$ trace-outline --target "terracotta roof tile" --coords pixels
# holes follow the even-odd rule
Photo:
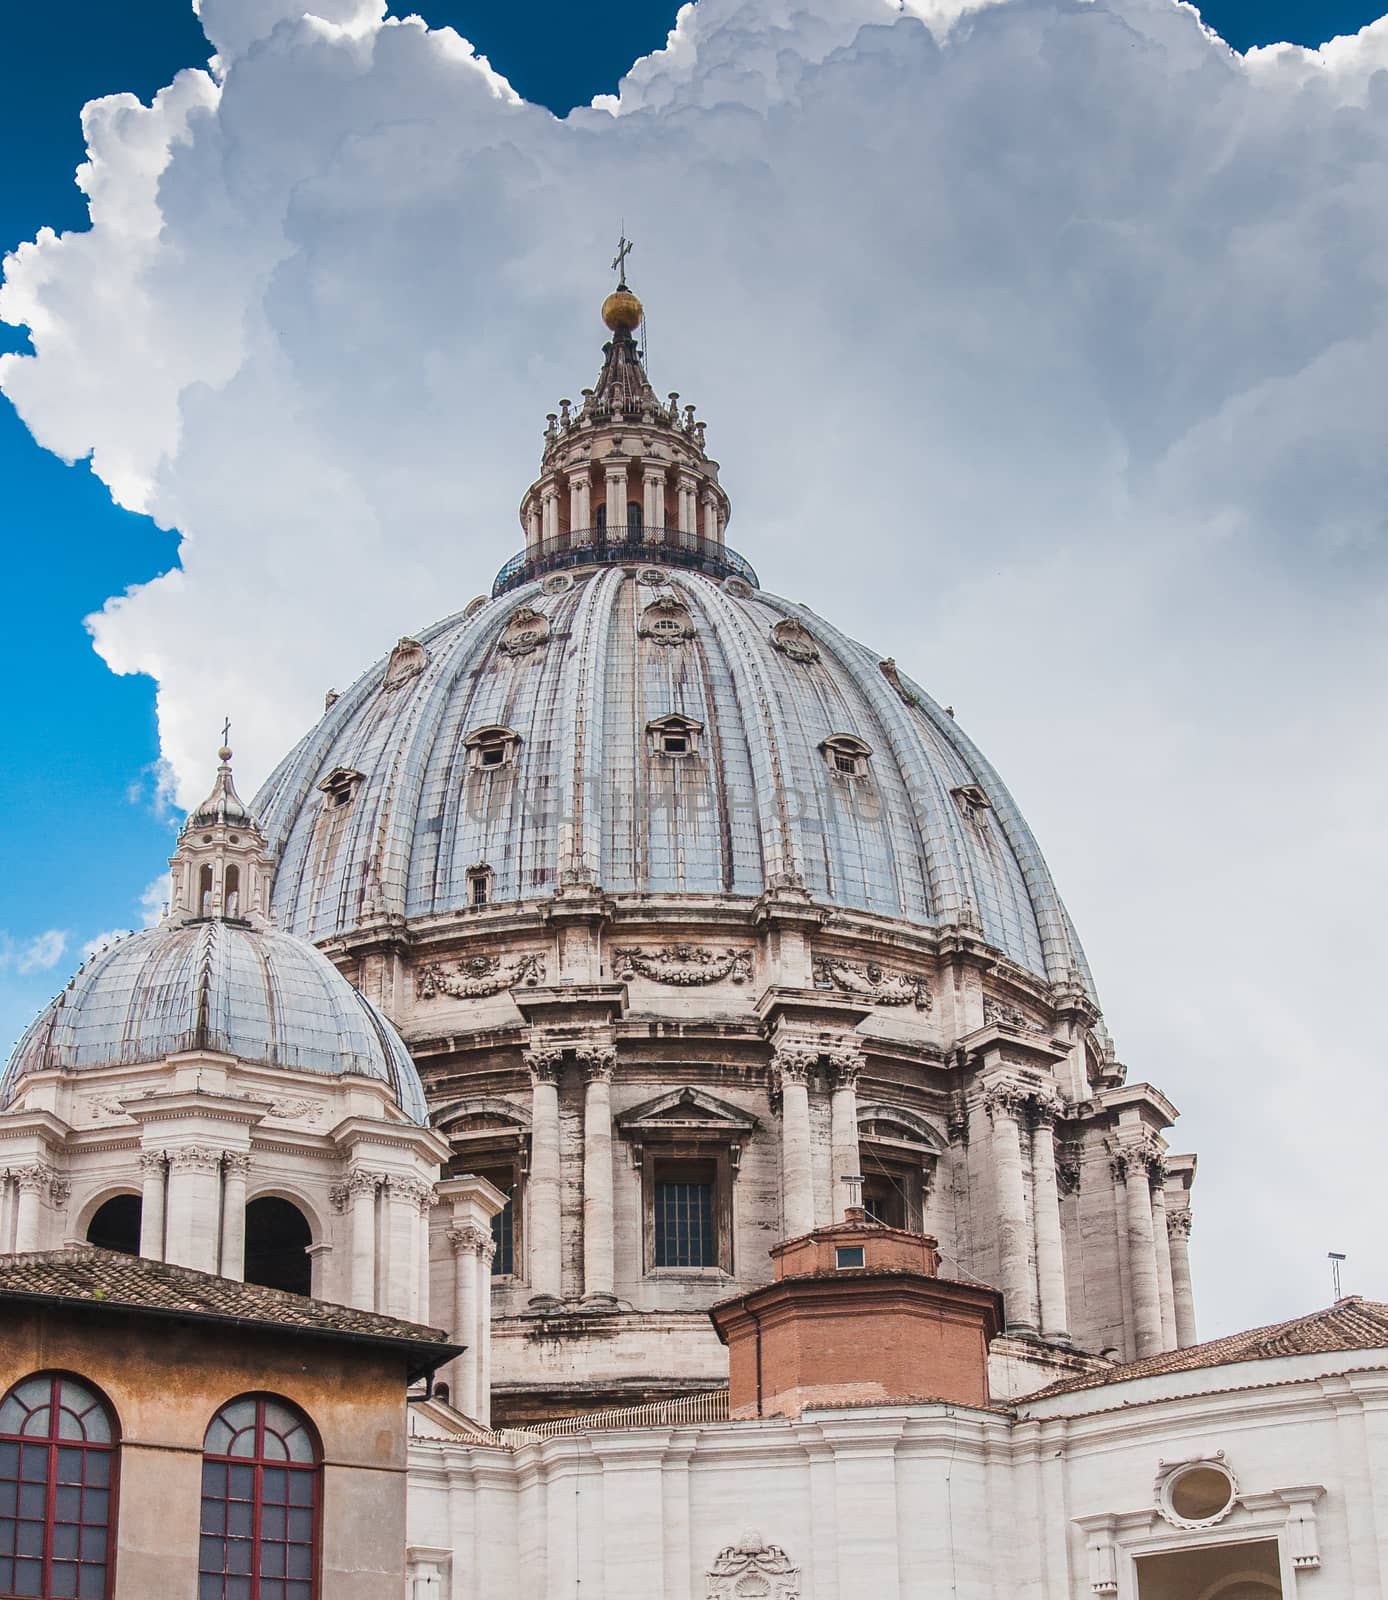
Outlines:
[[[78,1246],[47,1252],[0,1256],[0,1302],[13,1298],[218,1321],[255,1324],[314,1337],[332,1337],[401,1347],[414,1373],[425,1373],[457,1351],[442,1330],[387,1316],[232,1280],[182,1267],[87,1246]]]
[[[1108,1369],[1060,1381],[1024,1398],[1021,1403],[1048,1396],[1098,1388],[1139,1379],[1287,1356],[1348,1351],[1388,1347],[1388,1305],[1351,1295],[1326,1308],[1296,1319],[1237,1333],[1179,1350],[1165,1352]]]

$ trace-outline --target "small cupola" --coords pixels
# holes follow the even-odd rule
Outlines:
[[[228,723],[218,755],[219,765],[211,794],[189,813],[170,863],[172,878],[168,919],[175,922],[212,918],[260,923],[267,919],[274,862],[256,818],[235,791],[231,765],[232,752],[225,740],[230,731]]]
[[[714,1306],[709,1313],[730,1358],[730,1415],[734,1420],[779,1415],[795,1419],[808,1409],[930,1400],[977,1407],[988,1406],[988,1347],[1002,1329],[1002,1295],[987,1286],[939,1278],[937,1241],[930,1236],[873,1222],[859,1206],[851,1206],[840,1223],[783,1241],[772,1249],[774,1282]]]

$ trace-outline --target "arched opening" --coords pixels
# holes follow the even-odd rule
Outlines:
[[[120,1194],[104,1202],[93,1215],[87,1229],[87,1243],[101,1248],[131,1255],[139,1255],[142,1212],[142,1200],[138,1194]]]
[[[628,534],[635,540],[639,540],[642,526],[642,508],[639,502],[632,500],[627,503],[626,515]]]
[[[594,525],[596,530],[600,533],[605,532],[607,521],[607,508],[605,503],[599,505],[596,511]]]
[[[247,1282],[307,1296],[311,1293],[311,1261],[307,1251],[312,1242],[311,1229],[304,1215],[292,1202],[277,1196],[264,1196],[251,1201],[246,1208],[244,1277]]]
[[[211,915],[212,902],[213,873],[211,864],[204,864],[201,868],[199,876],[199,887],[197,905],[199,915],[206,917]]]
[[[233,864],[228,866],[225,873],[223,909],[226,916],[230,918],[239,917],[239,867]]]

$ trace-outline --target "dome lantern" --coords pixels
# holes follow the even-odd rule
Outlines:
[[[224,725],[217,773],[211,794],[190,812],[180,833],[178,845],[171,859],[171,891],[168,916],[173,921],[212,917],[261,923],[267,915],[274,863],[257,820],[235,791],[228,740],[230,724]]]
[[[707,455],[704,422],[672,392],[667,404],[659,399],[646,374],[641,338],[645,324],[644,305],[626,282],[626,258],[634,248],[624,235],[612,264],[620,282],[602,303],[601,317],[613,336],[603,347],[603,365],[595,387],[582,390],[582,404],[561,403],[558,412],[547,413],[541,473],[522,498],[519,516],[526,535],[526,548],[499,573],[492,592],[500,594],[546,571],[635,559],[696,569],[716,577],[739,576],[756,588],[756,573],[723,541],[731,504],[718,479],[718,463]]]

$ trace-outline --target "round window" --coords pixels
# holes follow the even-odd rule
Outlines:
[[[737,599],[748,599],[752,597],[754,592],[751,585],[745,580],[736,576],[730,576],[723,579],[722,586],[725,592]]]
[[[563,573],[555,573],[545,578],[542,584],[542,591],[548,595],[561,595],[570,591],[574,586],[574,580],[570,575]]]
[[[1187,1525],[1204,1525],[1217,1522],[1231,1510],[1237,1488],[1230,1473],[1220,1465],[1210,1462],[1194,1463],[1174,1474],[1167,1482],[1163,1496],[1164,1506],[1171,1520]]]
[[[635,575],[638,583],[648,586],[660,586],[666,581],[666,573],[658,567],[646,566],[638,569]]]

